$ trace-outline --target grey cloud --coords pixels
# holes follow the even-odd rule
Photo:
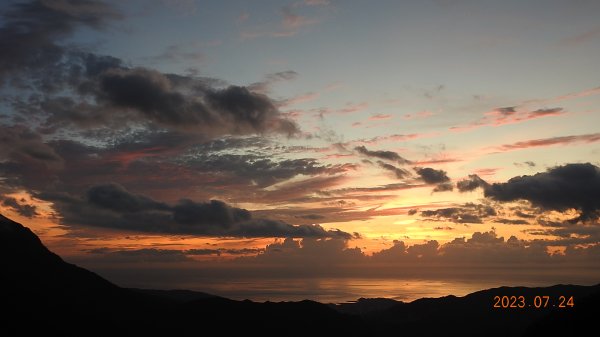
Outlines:
[[[436,170],[432,168],[424,167],[426,168],[415,168],[415,170],[420,177],[428,184],[437,184],[449,182],[450,180],[445,171],[441,170]]]
[[[515,114],[517,112],[516,110],[516,106],[512,106],[508,107],[502,107],[495,109],[498,112],[505,116],[507,116]]]
[[[579,220],[597,219],[600,208],[600,168],[589,163],[584,164],[568,164],[548,169],[546,172],[538,173],[532,176],[521,176],[512,178],[505,183],[496,183],[485,189],[485,197],[504,202],[520,200],[528,200],[533,206],[548,210],[565,211],[569,209],[574,209],[580,212]]]
[[[208,134],[240,134],[261,133],[271,131],[292,135],[298,132],[298,128],[293,122],[283,118],[270,99],[264,95],[250,92],[246,87],[230,86],[223,89],[205,89],[189,93],[177,88],[172,78],[156,71],[145,69],[114,69],[104,73],[100,78],[99,90],[96,95],[104,102],[116,108],[129,108],[139,112],[146,118],[164,126],[185,129],[199,129]]]
[[[243,178],[256,184],[261,187],[269,186],[280,181],[286,180],[301,174],[311,176],[322,174],[332,174],[341,173],[348,169],[345,165],[320,165],[319,162],[311,158],[295,159],[287,159],[276,161],[264,156],[243,154],[245,155],[229,154],[195,154],[182,160],[195,169],[206,172],[232,172],[239,178]]]
[[[19,214],[23,216],[28,218],[32,218],[38,214],[36,210],[38,208],[34,205],[32,205],[21,203],[12,197],[5,197],[2,201],[2,205],[8,207],[12,209]]]
[[[364,146],[358,146],[353,149],[363,155],[368,157],[372,157],[387,160],[396,162],[400,164],[410,164],[410,161],[402,157],[398,153],[391,151],[373,151],[369,150]]]
[[[489,185],[489,184],[482,179],[477,175],[473,174],[468,176],[468,179],[462,180],[457,182],[457,187],[460,192],[463,192],[472,191],[479,187],[484,188]]]
[[[381,161],[377,161],[377,164],[382,168],[391,172],[395,174],[396,178],[401,179],[409,175],[409,172],[407,171]]]
[[[437,185],[433,190],[433,192],[439,192],[452,191],[454,187],[453,186],[451,183],[444,183]]]
[[[184,198],[174,205],[165,204],[144,196],[133,194],[118,184],[107,184],[90,187],[85,198],[80,198],[63,193],[39,193],[37,197],[54,203],[55,207],[60,213],[64,224],[72,226],[83,225],[149,232],[179,234],[187,234],[222,237],[309,237],[322,238],[329,237],[349,239],[351,234],[338,230],[326,230],[318,225],[292,225],[282,221],[266,219],[254,219],[248,210],[233,207],[221,201],[197,202]]]
[[[457,223],[483,223],[482,219],[497,215],[497,213],[495,209],[489,205],[479,204],[467,203],[457,207],[443,208],[441,209],[421,211],[421,215],[427,217],[439,220],[445,220]]]
[[[53,166],[60,165],[62,160],[52,148],[43,142],[41,135],[23,126],[0,126],[0,158],[7,159],[19,163],[42,164],[48,166]]]
[[[56,41],[71,34],[77,27],[86,26],[100,29],[109,20],[121,17],[113,8],[99,1],[87,0],[43,1],[39,0],[26,3],[13,4],[3,15],[4,24],[0,29],[0,50],[4,51],[0,54],[0,75],[15,75],[19,71],[26,71],[33,75],[41,70],[52,72],[52,66],[59,63],[67,50]],[[6,76],[1,77],[7,80]]]
[[[524,225],[529,224],[529,222],[525,220],[521,219],[515,219],[497,218],[499,219],[495,219],[494,221],[499,223],[517,225]]]
[[[127,67],[117,58],[92,54],[75,47],[68,47],[61,44],[60,39],[67,37],[80,27],[85,26],[96,28],[104,26],[108,20],[119,17],[118,13],[109,6],[95,1],[66,1],[36,1],[15,5],[4,15],[5,23],[0,29],[0,48],[5,51],[0,57],[0,72],[13,88],[23,91],[17,93],[3,92],[3,99],[11,103],[14,110],[21,113],[13,119],[28,119],[35,115],[36,119],[42,121],[46,131],[50,133],[69,127],[81,128],[100,127],[124,128],[131,125],[150,124],[158,127],[196,132],[211,136],[248,134],[279,133],[290,136],[298,133],[298,126],[281,114],[269,97],[238,86],[223,86],[222,82],[190,75],[168,74],[149,69]],[[274,74],[272,78],[290,78],[292,71]]]
[[[298,74],[297,72],[290,70],[267,74],[263,81],[253,83],[248,86],[249,90],[262,93],[266,93],[270,91],[272,84],[283,81],[289,81],[297,78]]]
[[[169,206],[163,203],[157,202],[149,198],[139,195],[132,194],[120,185],[116,184],[108,184],[104,185],[99,185],[91,187],[87,192],[87,200],[89,203],[99,207],[122,213],[131,212],[138,212],[146,210],[169,210]]]

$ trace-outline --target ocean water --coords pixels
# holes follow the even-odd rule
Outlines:
[[[318,301],[324,303],[341,303],[354,301],[360,298],[390,298],[395,300],[407,302],[426,297],[435,298],[449,295],[462,296],[477,291],[505,285],[500,282],[487,282],[463,280],[449,281],[414,279],[359,279],[337,278],[305,279],[255,279],[213,282],[201,282],[201,284],[186,284],[184,288],[205,292],[233,299],[240,300],[248,299],[261,302],[268,301],[276,302],[285,301],[298,301],[306,299]],[[542,284],[526,282],[514,285],[525,286],[538,286]]]

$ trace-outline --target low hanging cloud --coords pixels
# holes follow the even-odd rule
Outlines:
[[[423,181],[428,184],[438,184],[445,183],[450,181],[450,179],[445,171],[426,167],[424,168],[419,168],[415,168],[416,173],[420,176]]]
[[[410,161],[402,157],[397,153],[392,151],[373,151],[369,150],[364,146],[358,146],[353,149],[360,154],[368,157],[372,157],[386,160],[396,162],[400,164],[410,164]]]
[[[176,234],[184,234],[221,237],[296,237],[331,238],[350,239],[353,235],[339,230],[327,230],[318,225],[292,225],[281,221],[268,219],[255,219],[249,210],[234,207],[217,200],[202,202],[184,199],[173,205],[162,203],[145,196],[131,193],[119,184],[106,184],[91,187],[84,197],[76,197],[63,193],[40,193],[39,198],[53,202],[62,217],[61,222],[67,225],[74,226],[82,225],[157,233]]]
[[[579,220],[597,219],[600,211],[600,168],[590,163],[582,164],[568,164],[551,168],[544,172],[530,176],[526,175],[512,178],[505,183],[495,183],[486,188],[484,192],[486,197],[503,202],[522,200],[528,200],[533,206],[548,210],[553,210],[562,212],[571,209],[580,211]]]
[[[193,250],[150,250],[118,251],[102,250],[90,255],[87,260],[80,257],[79,263],[90,266],[115,280],[123,279],[128,282],[137,281],[139,277],[134,264],[143,257],[145,261],[168,262],[186,259],[190,262],[185,269],[157,267],[155,271],[160,276],[173,272],[179,280],[183,279],[187,281],[196,277],[205,281],[208,274],[215,281],[231,279],[232,275],[242,278],[255,277],[257,273],[266,278],[296,277],[412,277],[432,279],[467,278],[472,277],[482,280],[530,280],[533,275],[550,282],[558,278],[572,282],[593,282],[598,276],[600,245],[591,245],[584,248],[568,246],[563,254],[550,254],[547,249],[553,242],[536,240],[530,241],[521,240],[513,236],[507,238],[500,236],[494,231],[472,233],[469,237],[459,237],[445,244],[432,240],[418,244],[409,245],[396,239],[390,247],[367,256],[359,247],[351,247],[346,240],[306,238],[298,241],[288,238],[271,243],[259,254],[219,262],[204,261],[200,264],[188,258],[195,255]],[[219,251],[202,249],[198,253],[204,255],[214,255]],[[115,262],[124,262],[123,268],[115,268]],[[144,278],[153,270],[145,268]],[[103,266],[106,260],[111,260],[110,267]],[[103,254],[102,260],[95,257],[99,254]]]

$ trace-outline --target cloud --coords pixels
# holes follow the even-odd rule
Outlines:
[[[496,149],[502,152],[531,148],[536,147],[541,147],[559,145],[567,145],[575,143],[592,143],[600,141],[600,133],[593,134],[589,134],[568,136],[556,137],[541,139],[537,139],[525,141],[516,142],[511,144],[505,144],[498,147]]]
[[[149,58],[150,60],[155,61],[182,62],[200,62],[204,61],[206,57],[203,52],[195,51],[190,50],[187,46],[181,45],[170,45],[165,48],[164,52],[156,56]]]
[[[298,73],[291,70],[277,72],[266,75],[263,81],[253,83],[248,86],[248,88],[250,91],[262,93],[268,93],[271,89],[272,85],[281,82],[294,80],[298,77]]]
[[[583,32],[579,34],[564,38],[560,40],[560,44],[564,46],[571,47],[583,44],[589,41],[592,41],[600,36],[600,26],[596,26],[596,27],[590,30]]]
[[[467,203],[458,207],[443,208],[434,210],[429,210],[421,211],[421,216],[429,217],[438,220],[444,220],[456,223],[483,223],[482,219],[497,215],[496,210],[490,205]]]
[[[477,188],[484,188],[489,185],[488,183],[475,174],[473,174],[468,176],[468,179],[465,179],[457,182],[457,187],[460,192],[474,191]]]
[[[204,172],[214,172],[222,174],[224,172],[231,172],[239,179],[245,179],[249,185],[251,183],[263,188],[299,175],[314,176],[322,174],[330,175],[344,172],[350,168],[345,165],[321,165],[317,160],[310,158],[274,160],[268,156],[244,154],[198,154],[185,159],[186,164],[195,169]]]
[[[449,129],[457,131],[467,130],[487,126],[498,126],[518,123],[538,118],[552,116],[557,116],[565,114],[564,109],[559,107],[551,108],[543,108],[535,110],[520,109],[516,106],[509,106],[507,107],[499,107],[485,113],[482,118],[466,125],[452,127]]]
[[[298,241],[288,238],[271,243],[258,255],[250,253],[238,258],[216,261],[189,261],[185,268],[178,268],[173,263],[170,268],[158,267],[154,270],[156,277],[170,275],[187,283],[198,280],[205,280],[208,274],[212,281],[228,281],[233,277],[255,279],[256,275],[266,278],[297,277],[352,277],[356,278],[369,277],[410,277],[434,280],[460,279],[469,278],[492,281],[505,280],[521,281],[535,279],[553,282],[557,279],[568,280],[564,282],[594,282],[598,276],[598,245],[575,246],[572,239],[566,238],[553,241],[534,240],[528,241],[518,239],[513,236],[507,238],[500,236],[494,231],[482,232],[477,231],[468,237],[458,237],[447,243],[441,244],[434,240],[410,245],[397,239],[386,249],[367,255],[359,248],[351,246],[351,241],[341,239],[307,238]],[[108,268],[101,263],[107,258],[133,259],[133,263],[139,263],[142,256],[168,260],[170,255],[189,258],[193,256],[193,248],[179,252],[146,251],[126,253],[111,256],[110,251],[102,250],[97,254],[108,254],[101,260],[91,256],[88,260],[79,259],[78,263],[91,266],[106,276],[133,282],[147,278],[149,269],[140,276],[138,264],[126,264],[122,270],[115,270],[115,264],[111,263]],[[563,254],[550,254],[547,248],[561,241],[569,244]],[[198,249],[198,255],[215,255],[220,249]],[[588,230],[589,235],[597,237],[600,233]],[[136,258],[122,256],[127,254]],[[442,227],[445,231],[451,228]]]
[[[296,32],[300,28],[304,26],[311,25],[317,22],[316,20],[303,16],[297,14],[293,12],[291,8],[286,6],[282,8],[281,12],[283,17],[282,22],[282,26],[285,31],[290,32]]]
[[[393,118],[393,116],[389,114],[383,114],[379,113],[381,114],[375,114],[369,117],[368,119],[374,121],[381,120],[385,120]]]
[[[494,221],[499,223],[515,225],[525,225],[529,224],[529,222],[525,220],[519,219],[512,219],[502,218],[498,218],[494,220]]]
[[[87,192],[85,198],[79,198],[63,193],[39,193],[38,198],[52,202],[60,213],[64,224],[72,226],[84,225],[155,233],[178,234],[224,237],[322,237],[349,238],[353,235],[339,230],[326,230],[318,225],[292,225],[281,221],[266,219],[254,219],[248,210],[233,207],[221,201],[196,202],[188,199],[182,199],[174,205],[169,205],[141,195],[134,194],[117,184],[106,184],[91,187]]]
[[[418,166],[415,170],[420,177],[428,184],[436,184],[445,183],[451,180],[447,175],[445,171],[441,170],[436,170],[432,168],[424,167],[426,168],[418,168]]]
[[[546,210],[565,211],[569,209],[574,209],[580,212],[579,220],[598,219],[600,207],[600,169],[596,166],[589,163],[584,164],[568,164],[551,168],[544,172],[530,176],[526,175],[512,178],[505,183],[495,183],[486,188],[484,192],[485,196],[498,201],[505,202],[520,200],[528,200],[532,205]]]
[[[111,6],[98,1],[89,0],[79,1],[68,0],[62,1],[38,1],[14,4],[3,14],[4,25],[0,29],[0,49],[3,51],[0,56],[0,78],[6,81],[10,77],[20,82],[18,72],[25,71],[32,75],[44,70],[53,75],[52,65],[59,63],[66,52],[66,47],[56,42],[73,33],[77,28],[86,26],[97,29],[104,27],[108,21],[121,17]]]
[[[400,179],[404,178],[410,174],[407,170],[401,169],[390,164],[388,164],[382,161],[377,161],[377,164],[382,168],[389,171],[394,173],[396,177],[396,178]]]
[[[328,0],[304,0],[303,3],[308,6],[326,6],[331,4],[332,3]]]
[[[48,167],[54,167],[62,165],[62,160],[52,147],[48,146],[43,140],[40,134],[23,126],[12,126],[0,125],[0,158],[4,158],[19,163],[34,165],[42,165]]]
[[[12,197],[4,197],[3,200],[0,198],[2,201],[2,205],[10,208],[19,214],[23,216],[28,218],[32,218],[35,216],[39,215],[36,210],[37,208],[35,205],[23,204],[18,201]],[[22,203],[25,200],[21,200]]]
[[[400,164],[409,164],[410,161],[402,157],[398,153],[391,151],[373,151],[369,150],[364,146],[358,146],[353,149],[363,155],[368,157],[372,157],[396,162]]]
[[[145,118],[163,126],[185,129],[199,129],[206,133],[227,134],[239,134],[260,133],[270,131],[280,132],[291,135],[298,132],[297,126],[292,122],[281,117],[279,112],[267,96],[250,92],[246,87],[232,86],[222,89],[200,89],[193,95],[187,95],[176,88],[182,84],[174,83],[173,79],[156,71],[145,69],[114,69],[106,71],[99,79],[99,89],[96,95],[102,102],[114,108],[132,109],[138,112]]]
[[[454,187],[453,186],[451,183],[443,183],[438,185],[434,188],[433,192],[439,192],[452,191]]]
[[[62,39],[67,38],[81,27],[103,28],[110,20],[121,17],[114,9],[107,5],[94,1],[37,1],[14,5],[4,15],[5,23],[0,30],[0,40],[6,52],[0,55],[0,73],[3,79],[8,80],[17,93],[4,92],[4,98],[17,113],[11,118],[29,120],[33,115],[48,135],[69,128],[109,127],[115,129],[151,124],[155,127],[182,130],[211,136],[278,133],[290,136],[299,133],[297,125],[283,116],[269,97],[240,86],[226,85],[220,80],[187,75],[169,74],[146,68],[131,68],[117,58],[90,53],[81,48],[62,43]],[[282,78],[294,75],[285,72],[277,75]],[[30,95],[31,91],[37,91],[37,95]]]

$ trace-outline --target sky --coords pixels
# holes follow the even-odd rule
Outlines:
[[[41,0],[1,2],[0,16],[0,212],[32,228],[52,251],[121,285],[166,288],[228,283],[250,279],[365,279],[482,280],[506,284],[598,283],[600,273],[600,84],[597,71],[600,58],[600,3],[596,1],[346,1],[324,0],[270,1],[99,1]]]

